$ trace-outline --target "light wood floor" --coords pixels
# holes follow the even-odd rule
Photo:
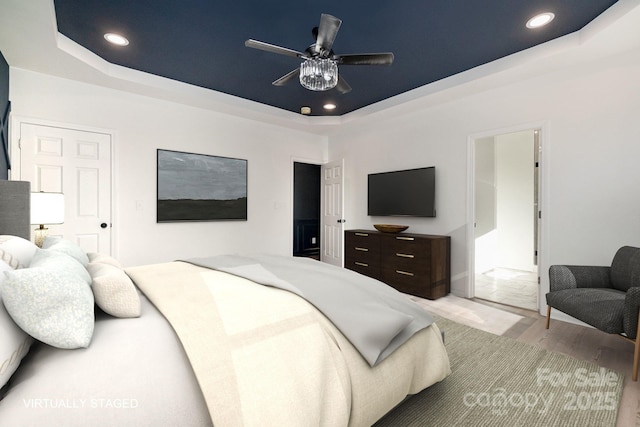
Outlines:
[[[576,358],[590,361],[607,368],[612,369],[624,375],[623,392],[616,427],[640,426],[640,381],[634,383],[631,378],[633,355],[633,345],[617,336],[601,332],[594,329],[552,319],[549,330],[545,329],[546,318],[535,311],[523,309],[476,299],[470,300],[451,296],[434,301],[412,298],[435,314],[451,320],[534,345],[553,351],[563,353]],[[498,319],[505,325],[501,330],[493,319]]]
[[[481,299],[526,309],[535,310],[538,305],[537,297],[538,291],[537,276],[537,272],[531,272],[502,268],[495,268],[495,269],[475,275],[475,296]]]

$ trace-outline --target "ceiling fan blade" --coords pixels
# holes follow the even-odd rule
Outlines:
[[[245,46],[273,53],[294,57],[303,58],[308,56],[301,52],[271,44],[251,39],[245,41]]]
[[[333,59],[334,59],[341,65],[389,65],[393,63],[394,57],[393,53],[375,53],[373,54],[354,54],[338,55],[334,55]]]
[[[298,78],[300,72],[300,68],[298,67],[280,78],[271,83],[276,86],[283,86],[293,79]]]
[[[322,13],[315,46],[314,48],[317,53],[326,58],[329,54],[331,50],[339,29],[341,25],[342,21],[334,16]]]
[[[342,94],[345,94],[351,91],[352,89],[351,87],[342,76],[338,75],[338,81],[336,86],[336,90]]]

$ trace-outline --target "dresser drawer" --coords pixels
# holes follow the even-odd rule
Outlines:
[[[345,242],[345,260],[349,258],[361,260],[365,260],[374,264],[379,264],[380,248],[380,240],[379,235],[371,233],[356,231],[351,231],[346,233]]]
[[[356,258],[347,256],[345,259],[345,268],[346,268],[376,279],[380,279],[380,274],[379,259],[376,259],[368,257]]]
[[[397,270],[413,274],[414,275],[427,276],[430,272],[430,260],[419,254],[414,255],[401,252],[393,252],[389,254],[384,254],[381,258],[381,265],[388,270],[393,271]]]
[[[421,257],[423,259],[430,256],[429,250],[430,246],[428,241],[421,240],[415,237],[402,235],[394,235],[390,236],[384,236],[381,240],[381,244],[385,249],[386,254],[395,253],[404,254],[408,256],[412,255]]]
[[[363,231],[352,231],[346,233],[345,244],[346,251],[355,250],[365,252],[379,253],[380,247],[380,236],[376,234]]]
[[[383,268],[381,274],[381,280],[401,292],[430,299],[435,299],[444,296],[448,293],[445,282],[433,283],[429,274],[415,272],[399,269],[395,269]]]

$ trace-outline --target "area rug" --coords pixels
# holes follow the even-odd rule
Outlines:
[[[591,363],[465,326],[437,316],[437,324],[445,333],[445,343],[450,359],[452,374],[439,383],[409,398],[376,423],[375,427],[436,426],[472,426],[476,427],[553,426],[615,426],[623,383],[623,375]]]

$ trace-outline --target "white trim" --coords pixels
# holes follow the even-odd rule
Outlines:
[[[550,168],[548,163],[549,159],[548,153],[550,126],[549,121],[540,121],[520,124],[508,127],[494,129],[472,134],[467,137],[467,220],[466,224],[467,234],[467,285],[465,291],[465,297],[470,298],[475,295],[474,277],[475,271],[475,243],[474,239],[475,205],[475,141],[484,138],[533,129],[540,129],[540,145],[541,149],[539,171],[540,196],[538,209],[543,213],[539,223],[538,268],[538,274],[541,279],[538,294],[538,310],[540,314],[545,315],[545,295],[549,289],[548,280],[545,273],[548,268],[548,249],[546,245],[549,235],[548,222],[546,218],[550,217],[548,200],[549,196],[549,182],[548,175]]]

